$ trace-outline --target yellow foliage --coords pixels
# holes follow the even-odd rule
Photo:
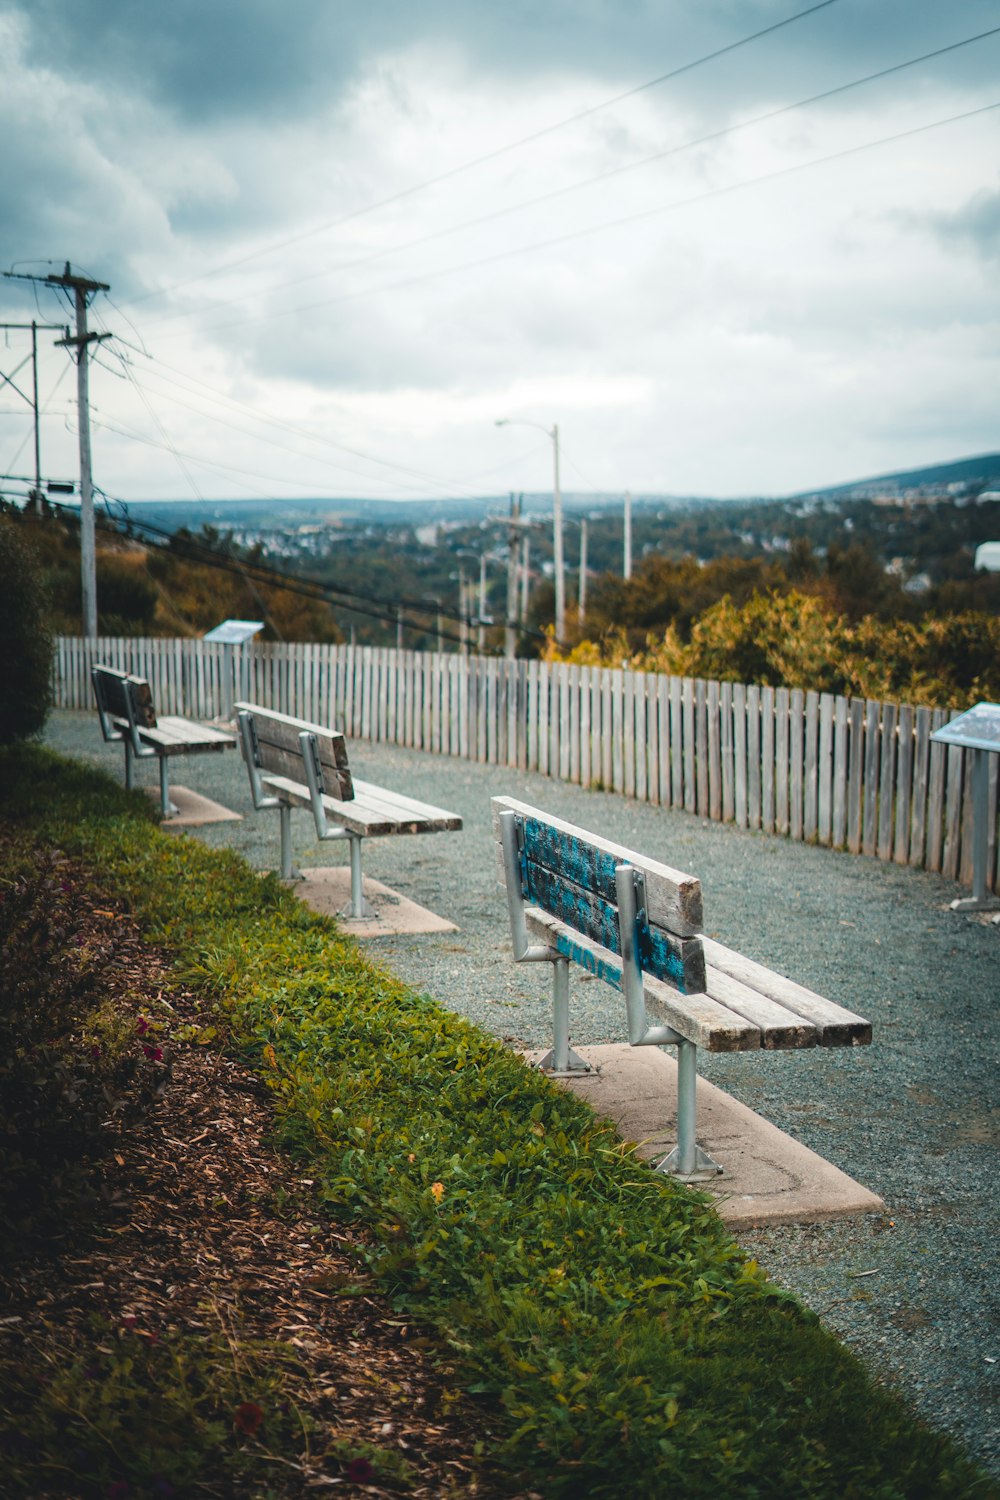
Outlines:
[[[980,612],[926,617],[919,623],[904,620],[887,622],[868,614],[854,625],[816,595],[772,590],[737,605],[728,594],[696,618],[686,643],[672,624],[659,639],[648,637],[644,651],[630,649],[623,629],[615,629],[600,642],[584,641],[561,655],[550,637],[545,658],[593,666],[618,667],[717,680],[786,687],[955,708],[985,699],[1000,700],[1000,620]]]

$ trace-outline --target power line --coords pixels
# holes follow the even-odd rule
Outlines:
[[[191,561],[201,562],[238,575],[243,579],[271,585],[323,602],[330,603],[390,624],[396,624],[400,606],[416,616],[426,616],[436,613],[465,625],[470,623],[465,615],[442,601],[434,610],[427,609],[425,601],[404,597],[387,600],[378,595],[336,584],[306,574],[290,575],[258,560],[238,558],[219,551],[192,534],[182,537],[152,523],[137,519],[129,511],[126,503],[99,490],[106,503],[120,505],[125,515],[120,522],[108,516],[101,519],[103,527],[117,535],[143,533],[140,539],[152,545],[184,555]],[[76,514],[75,507],[51,501],[53,508]],[[544,632],[525,631],[538,639],[544,639]],[[447,635],[448,640],[461,641],[461,636]]]
[[[271,313],[258,314],[254,321],[258,322],[316,310],[373,295],[401,290],[450,275],[476,269],[599,234],[653,217],[691,207],[717,198],[803,172],[911,138],[945,126],[981,116],[1000,107],[1000,100],[988,104],[803,162],[794,163],[757,176],[714,188],[693,196],[586,227],[404,279]],[[207,326],[203,331],[216,332],[243,325],[245,319],[238,324],[232,322]],[[179,336],[167,333],[166,338]]]
[[[250,416],[257,422],[285,431],[316,445],[330,448],[421,481],[438,492],[447,491],[450,499],[475,499],[449,480],[371,454],[321,434],[304,432],[293,423],[262,414],[251,407],[217,391],[205,383],[116,336],[116,344],[121,344],[147,360],[153,373],[169,383],[190,391],[192,387],[205,392],[218,403]],[[199,408],[199,413],[225,426],[231,425]],[[341,464],[340,469],[368,478],[364,473]],[[286,447],[269,439],[260,438],[276,447]],[[310,456],[287,447],[286,451],[298,452],[300,456]],[[166,397],[184,405],[176,397]],[[172,380],[166,371],[179,378]],[[233,428],[245,434],[246,429]],[[116,348],[119,359],[124,358]],[[409,488],[418,488],[410,483]]]
[[[612,107],[630,98],[675,79],[827,8],[838,0],[820,0],[816,4],[610,98],[423,181],[331,221],[225,263],[211,270],[132,299],[130,305],[168,294],[201,280],[230,271],[261,257],[278,252],[304,240],[340,227],[345,224],[433,187]]]
[[[575,182],[430,232],[410,240],[392,244],[357,258],[273,284],[267,289],[271,294],[315,280],[342,274],[471,229],[478,228],[527,209],[534,208],[725,138],[833,98],[1000,34],[1000,27],[996,27],[793,102],[783,105],[751,118],[681,142],[642,158],[606,170]],[[203,314],[199,313],[178,313],[153,325],[162,328]],[[234,305],[244,299],[235,297],[222,299],[211,304],[208,311]]]

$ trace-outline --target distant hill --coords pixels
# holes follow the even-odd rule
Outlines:
[[[947,486],[951,484],[980,485],[989,488],[1000,487],[1000,454],[994,453],[916,469],[886,474],[818,490],[809,490],[789,499],[856,497],[878,493],[892,493],[905,490]]]

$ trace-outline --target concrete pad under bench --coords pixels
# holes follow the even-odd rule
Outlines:
[[[456,925],[367,876],[363,880],[364,897],[374,913],[371,917],[357,918],[339,915],[351,903],[351,872],[349,866],[306,869],[302,870],[302,878],[291,883],[291,889],[308,905],[320,914],[337,917],[340,926],[345,932],[358,937],[371,937],[458,931]]]
[[[706,1080],[698,1080],[698,1138],[724,1169],[722,1177],[696,1185],[712,1194],[721,1217],[729,1224],[748,1227],[781,1222],[811,1222],[884,1210],[883,1200],[802,1144]],[[638,1156],[658,1162],[676,1142],[676,1060],[661,1049],[615,1044],[577,1048],[581,1056],[599,1071],[557,1081],[586,1100],[600,1117],[611,1120],[621,1138],[638,1143]],[[536,1063],[543,1055],[542,1049],[525,1055]]]
[[[161,822],[161,827],[167,830],[198,826],[230,821],[243,821],[241,815],[212,800],[185,787],[174,785],[170,788],[170,798],[177,812]],[[160,796],[158,788],[146,787],[145,791],[154,801],[159,802]]]

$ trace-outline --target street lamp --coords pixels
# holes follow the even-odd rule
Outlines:
[[[565,592],[562,506],[559,473],[559,432],[557,423],[550,429],[540,424],[524,419],[497,419],[495,425],[527,425],[543,432],[552,440],[554,464],[553,515],[553,553],[555,592],[555,633],[557,641],[561,642],[565,636]]]

